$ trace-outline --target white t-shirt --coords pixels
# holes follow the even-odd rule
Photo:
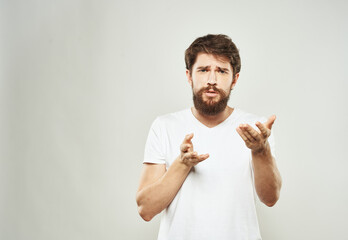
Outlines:
[[[257,240],[261,239],[255,206],[255,201],[257,197],[254,185],[253,169],[250,149],[246,147],[245,143],[235,129],[242,123],[247,123],[257,129],[255,125],[256,121],[266,122],[267,118],[261,118],[236,108],[226,120],[213,128],[209,128],[196,119],[190,108],[181,111],[157,117],[151,126],[145,147],[144,163],[166,164],[167,170],[180,153],[180,146],[187,134],[194,133],[192,141],[194,149],[199,154],[209,153],[209,158],[194,166],[191,170],[179,191],[171,203],[162,213],[158,240]],[[272,153],[274,156],[274,143],[272,134],[269,139]]]

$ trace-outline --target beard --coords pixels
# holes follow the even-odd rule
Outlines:
[[[215,86],[208,86],[210,87],[203,88],[199,90],[196,94],[193,91],[193,100],[195,108],[202,114],[205,115],[212,116],[222,112],[226,107],[230,96],[230,93],[227,94],[222,90],[217,89]],[[220,97],[218,101],[212,99],[214,98],[208,98],[208,100],[203,100],[203,96],[204,92],[209,91],[207,90],[212,89],[216,92],[217,92]]]

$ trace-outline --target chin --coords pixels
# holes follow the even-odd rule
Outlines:
[[[219,102],[220,98],[218,97],[216,98],[211,98],[205,99],[205,102],[208,104],[215,104]]]

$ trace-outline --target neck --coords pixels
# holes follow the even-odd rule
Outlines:
[[[203,124],[210,128],[216,126],[225,120],[230,116],[234,109],[228,106],[226,106],[226,108],[221,112],[215,115],[205,115],[200,112],[194,107],[191,108],[191,110],[193,114],[196,118],[198,120]]]

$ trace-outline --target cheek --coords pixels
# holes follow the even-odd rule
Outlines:
[[[208,74],[198,73],[194,73],[192,76],[192,80],[196,85],[198,84],[202,84],[206,82],[208,76],[206,75]]]
[[[203,87],[195,85],[198,84],[193,82],[192,90],[193,94],[197,95],[198,93],[202,88]]]
[[[231,87],[233,82],[232,79],[233,78],[226,77],[220,80],[223,80],[220,82],[224,83],[222,87],[225,89],[227,89]]]
[[[198,89],[204,87],[206,83],[206,81],[205,81],[200,77],[194,77],[196,78],[192,78],[192,83],[194,87]]]

